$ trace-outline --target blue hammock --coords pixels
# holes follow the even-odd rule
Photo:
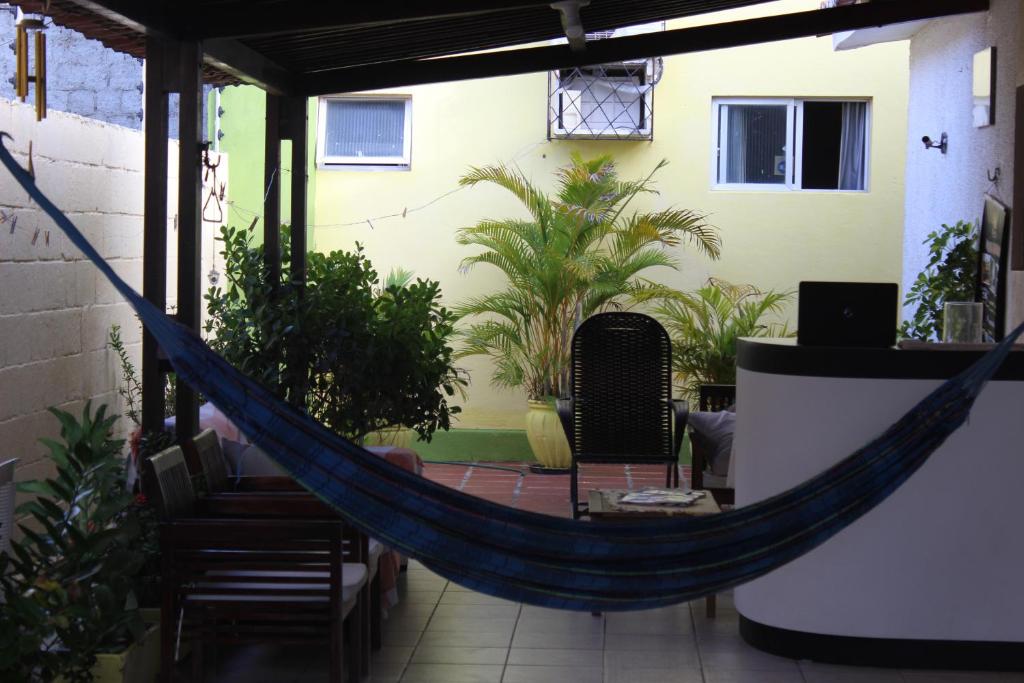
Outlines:
[[[293,477],[360,530],[417,559],[441,575],[471,589],[520,602],[564,609],[606,611],[652,608],[694,599],[752,580],[804,554],[842,530],[891,494],[964,422],[979,392],[1000,366],[1024,326],[959,375],[941,385],[873,441],[810,480],[766,500],[714,516],[597,524],[542,515],[495,504],[432,482],[393,465],[326,429],[229,365],[192,332],[141,297],[114,272],[67,217],[48,200],[2,144],[0,132],[0,160],[37,203],[126,298],[170,360],[178,376],[216,406]]]

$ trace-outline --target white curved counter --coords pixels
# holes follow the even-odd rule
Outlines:
[[[1016,352],[980,396],[968,421],[890,498],[813,552],[734,591],[743,636],[756,647],[791,657],[874,665],[988,668],[1024,668],[1024,353]],[[879,434],[932,389],[980,356],[978,352],[797,347],[791,340],[742,340],[739,345],[734,466],[737,505],[749,504],[782,491],[822,471]]]

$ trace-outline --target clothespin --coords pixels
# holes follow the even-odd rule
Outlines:
[[[408,211],[407,207],[405,207],[403,208],[402,217],[403,219],[406,218],[407,212]]]
[[[8,217],[6,213],[1,209],[0,210],[0,224],[1,224],[5,223]]]
[[[368,224],[371,230],[375,229],[373,224],[371,220],[369,218],[365,220]]]
[[[31,245],[35,246],[37,242],[40,231],[40,229],[36,228],[34,232],[33,236],[31,239]]]
[[[32,179],[35,180],[35,176],[33,158],[33,143],[30,139],[29,144],[28,157],[27,172]]]
[[[47,230],[44,233],[44,237],[45,245],[48,246],[50,245],[50,232],[51,231]]]
[[[13,235],[15,233],[18,217],[17,215],[13,215],[12,219],[11,220],[10,235]]]

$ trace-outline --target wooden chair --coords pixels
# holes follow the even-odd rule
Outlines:
[[[173,446],[148,460],[158,491],[158,506],[161,516],[162,601],[161,616],[161,666],[163,682],[174,681],[175,642],[179,632],[192,641],[196,676],[202,678],[204,645],[208,643],[237,643],[260,642],[289,643],[325,642],[330,648],[330,683],[341,682],[344,656],[343,636],[349,639],[349,680],[355,683],[367,668],[359,598],[367,582],[367,566],[360,561],[361,544],[337,518],[260,517],[254,509],[251,517],[198,516],[200,512],[218,513],[217,506],[196,498],[181,449]]]
[[[284,476],[243,476],[233,477],[229,474],[219,435],[212,429],[208,429],[193,437],[191,444],[194,464],[193,473],[200,472],[208,492],[203,498],[206,505],[214,505],[220,513],[235,516],[249,516],[252,510],[266,510],[270,514],[287,514],[329,519],[338,517],[336,513],[291,478]],[[365,537],[359,540],[363,545],[362,555],[370,573],[361,607],[365,612],[361,621],[365,626],[366,642],[371,649],[378,650],[382,647],[382,610],[379,563],[385,549],[379,541]],[[368,655],[359,661],[369,663]]]
[[[578,467],[580,463],[666,464],[666,486],[679,486],[678,459],[688,412],[685,402],[672,401],[671,343],[663,327],[653,317],[633,312],[612,312],[595,315],[583,322],[573,335],[572,343],[571,397],[557,401],[558,412],[572,452],[570,493],[573,516],[578,517],[583,511],[578,499]]]
[[[0,463],[0,553],[11,553],[11,540],[13,531],[15,500],[15,493],[14,472],[17,459],[11,459]]]
[[[691,488],[709,490],[719,505],[725,504],[730,505],[734,504],[735,496],[735,490],[719,483],[713,483],[705,481],[705,472],[708,466],[708,455],[700,445],[691,438]],[[698,400],[699,410],[703,412],[713,412],[725,410],[735,404],[736,398],[736,386],[731,384],[706,384],[700,386]]]

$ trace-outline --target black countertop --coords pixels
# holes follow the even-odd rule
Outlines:
[[[822,347],[797,346],[795,339],[750,338],[738,340],[737,366],[745,370],[771,374],[852,378],[929,379],[946,379],[959,373],[985,353],[979,350],[951,350],[938,344],[923,348],[905,349],[893,348]],[[1024,381],[1024,348],[1018,347],[1009,356],[995,376],[994,380],[1013,381]]]

